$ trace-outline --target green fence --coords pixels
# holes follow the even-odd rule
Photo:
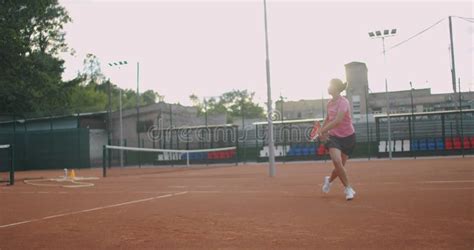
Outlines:
[[[22,170],[56,169],[71,168],[83,168],[90,167],[89,146],[89,129],[83,128],[76,128],[72,129],[61,129],[41,131],[17,131],[14,133],[11,131],[0,131],[0,144],[14,144],[15,152],[15,170]],[[1,162],[7,159],[0,159]]]

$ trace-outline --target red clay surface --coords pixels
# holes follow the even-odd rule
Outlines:
[[[111,170],[111,177],[94,181],[95,186],[83,188],[45,187],[32,186],[18,181],[15,186],[0,186],[0,249],[184,249],[408,249],[474,249],[473,201],[474,187],[474,158],[443,158],[431,159],[380,161],[349,161],[348,172],[352,183],[357,192],[355,200],[349,202],[345,201],[340,182],[334,184],[330,194],[324,196],[320,191],[321,180],[332,170],[330,163],[297,163],[277,164],[277,177],[269,178],[266,164],[248,164],[244,166],[144,174],[151,170],[141,169],[133,175],[123,171]],[[17,178],[37,176],[59,176],[62,172],[18,172]],[[78,176],[101,176],[101,170],[96,169],[76,171]]]

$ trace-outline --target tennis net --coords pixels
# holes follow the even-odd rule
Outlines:
[[[13,152],[13,148],[11,145],[5,144],[7,145],[0,145],[0,182],[2,183],[6,183],[10,185],[14,185],[14,177]]]
[[[210,166],[215,167],[220,165],[238,164],[237,151],[237,147],[229,147],[205,149],[191,149],[187,150],[144,148],[104,145],[103,150],[103,177],[110,176],[111,172],[114,176],[114,172],[121,173],[117,175],[132,174],[136,173],[138,174],[156,171],[163,172],[171,170],[180,170],[192,168],[204,168]]]

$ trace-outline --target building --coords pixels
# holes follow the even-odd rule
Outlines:
[[[139,116],[140,122],[137,128],[137,112],[136,108],[127,109],[122,111],[122,137],[127,146],[137,146],[138,136],[137,131],[139,131],[140,139],[144,147],[153,147],[153,138],[150,138],[149,132],[153,127],[157,129],[164,129],[186,127],[205,125],[221,125],[226,124],[227,118],[226,114],[207,114],[207,120],[205,115],[199,115],[196,107],[185,106],[178,104],[169,104],[164,102],[161,102],[149,105],[140,107],[140,112]],[[111,116],[111,143],[115,145],[119,145],[121,136],[120,129],[120,111],[114,111]]]
[[[411,95],[413,95],[413,108],[414,112],[446,111],[459,109],[459,93],[454,93],[432,94],[430,88],[425,88],[423,89],[419,89],[391,92],[390,93],[390,97],[391,113],[407,113],[411,112],[412,108]],[[373,114],[386,113],[386,94],[383,92],[381,93],[370,93],[369,105]],[[471,109],[474,104],[474,92],[461,92],[462,103],[462,109]],[[384,102],[380,100],[385,100]]]
[[[38,114],[34,117],[19,114],[15,115],[0,115],[0,144],[15,144],[15,163],[17,170],[45,169],[82,168],[99,165],[102,160],[102,148],[107,142],[107,132],[106,130],[107,112],[102,111],[100,112],[71,114],[42,116],[42,114]]]
[[[348,86],[346,92],[346,96],[352,105],[353,117],[355,123],[365,123],[368,117],[370,123],[373,121],[373,115],[387,113],[387,97],[385,92],[371,93],[368,81],[368,70],[365,63],[357,62],[352,62],[345,65],[346,75]],[[430,88],[424,88],[422,89],[417,89],[389,92],[390,113],[408,113],[412,111],[417,112],[442,111],[459,109],[459,93],[450,93],[432,94]],[[325,109],[328,99],[315,99],[311,100],[287,101],[286,102],[276,101],[276,111],[283,115],[284,119],[298,119],[321,118],[325,116]],[[470,109],[474,108],[474,92],[461,92],[462,109]]]
[[[276,101],[275,108],[279,118],[283,117],[284,120],[293,120],[315,118],[320,118],[324,116],[325,112],[326,105],[329,99],[314,99],[312,100],[286,101],[282,102],[282,100]]]
[[[352,106],[353,115],[355,120],[362,118],[361,115],[365,116],[367,109],[367,101],[368,95],[369,89],[367,68],[364,63],[356,62],[352,62],[345,65],[346,76],[348,85],[346,92],[347,97],[350,102]],[[370,110],[368,113],[371,114]]]

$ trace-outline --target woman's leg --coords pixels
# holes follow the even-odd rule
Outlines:
[[[347,161],[349,157],[349,156],[345,154],[342,152],[341,153],[342,162],[343,166],[345,166]]]
[[[341,152],[341,156],[343,168],[345,166],[347,161],[349,157],[349,156]],[[334,181],[338,176],[336,169],[333,169],[332,174],[331,172],[330,182]]]
[[[344,167],[343,162],[343,158],[342,153],[339,149],[335,148],[329,148],[329,153],[333,162],[335,169],[335,170],[331,176],[330,182],[331,181],[333,180],[333,176],[338,176],[345,187],[346,187],[350,186]]]

